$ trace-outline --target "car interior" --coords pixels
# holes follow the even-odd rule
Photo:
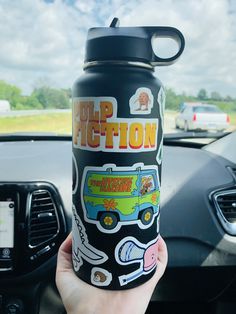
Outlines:
[[[191,133],[166,135],[164,139],[164,150],[161,193],[161,215],[160,232],[167,244],[169,257],[167,270],[155,290],[146,313],[214,313],[221,314],[235,313],[236,303],[236,154],[235,146],[236,132],[226,133],[213,133],[210,144],[190,141]],[[35,314],[66,313],[55,284],[55,273],[58,247],[71,231],[72,201],[72,136],[32,135],[6,135],[0,137],[0,171],[1,175],[0,190],[0,205],[9,207],[11,215],[6,218],[14,230],[14,246],[11,250],[1,249],[0,268],[0,313],[16,313]],[[195,137],[205,137],[200,132]]]

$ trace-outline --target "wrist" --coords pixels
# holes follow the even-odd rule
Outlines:
[[[88,304],[81,304],[75,308],[71,310],[69,310],[68,309],[67,314],[96,314],[94,313],[99,314],[99,312],[95,308]]]

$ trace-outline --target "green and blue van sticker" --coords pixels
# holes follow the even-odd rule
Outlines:
[[[89,151],[104,151],[106,152],[133,153],[155,151],[157,150],[158,141],[158,118],[152,118],[148,119],[140,118],[117,118],[117,102],[115,98],[111,97],[79,97],[73,99],[73,147]],[[147,100],[149,110],[145,111],[141,110],[142,114],[145,112],[149,113],[153,101],[153,97],[149,92],[150,104]]]
[[[106,270],[102,268],[98,267],[93,267],[91,271],[91,283],[97,286],[107,286],[111,283],[112,279],[112,274]]]
[[[85,221],[91,223],[95,224],[100,231],[106,233],[116,233],[124,225],[137,224],[142,229],[146,229],[151,226],[155,218],[159,213],[160,191],[160,187],[158,169],[157,165],[151,165],[147,166],[142,163],[137,163],[130,167],[118,167],[114,164],[106,164],[101,167],[85,167],[82,178],[81,189],[81,200]]]
[[[135,94],[131,97],[129,101],[130,111],[131,114],[150,114],[153,107],[153,95],[150,89],[149,88],[141,87],[136,90]]]
[[[90,263],[94,265],[98,265],[103,263],[108,260],[108,256],[103,252],[97,249],[90,244],[88,240],[85,228],[80,218],[76,212],[75,206],[73,205],[72,228],[72,234],[73,248],[72,257],[74,268],[77,272],[83,264],[83,259]]]
[[[158,149],[156,158],[157,162],[160,165],[162,163],[163,151],[163,145],[164,127],[164,119],[165,101],[166,98],[164,89],[161,85],[161,87],[158,93],[157,99],[159,106],[159,112],[161,119],[162,136]]]
[[[157,265],[158,247],[158,237],[151,241],[146,244],[142,243],[132,236],[128,236],[121,240],[117,245],[115,249],[115,258],[118,264],[122,265],[126,265],[135,263],[139,263],[139,267],[134,271],[128,274],[123,275],[119,276],[119,280],[121,287],[135,280],[141,276],[148,274],[155,269]]]

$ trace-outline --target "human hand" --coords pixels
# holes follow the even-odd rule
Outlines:
[[[106,314],[115,313],[124,314],[129,313],[144,314],[156,285],[164,273],[167,263],[168,256],[167,252],[167,248],[164,240],[160,237],[158,241],[158,258],[156,272],[150,280],[143,284],[133,289],[112,291],[100,289],[86,283],[78,278],[73,271],[72,262],[72,236],[70,234],[61,246],[58,253],[58,257],[56,275],[56,283],[64,305],[68,314]]]

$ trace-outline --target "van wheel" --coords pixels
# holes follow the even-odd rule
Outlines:
[[[141,221],[144,225],[148,225],[151,221],[153,217],[153,211],[151,207],[146,209],[142,212],[140,219]]]
[[[118,220],[117,216],[113,213],[109,212],[103,212],[100,217],[99,219],[101,226],[105,229],[109,230],[113,229],[117,226]]]

